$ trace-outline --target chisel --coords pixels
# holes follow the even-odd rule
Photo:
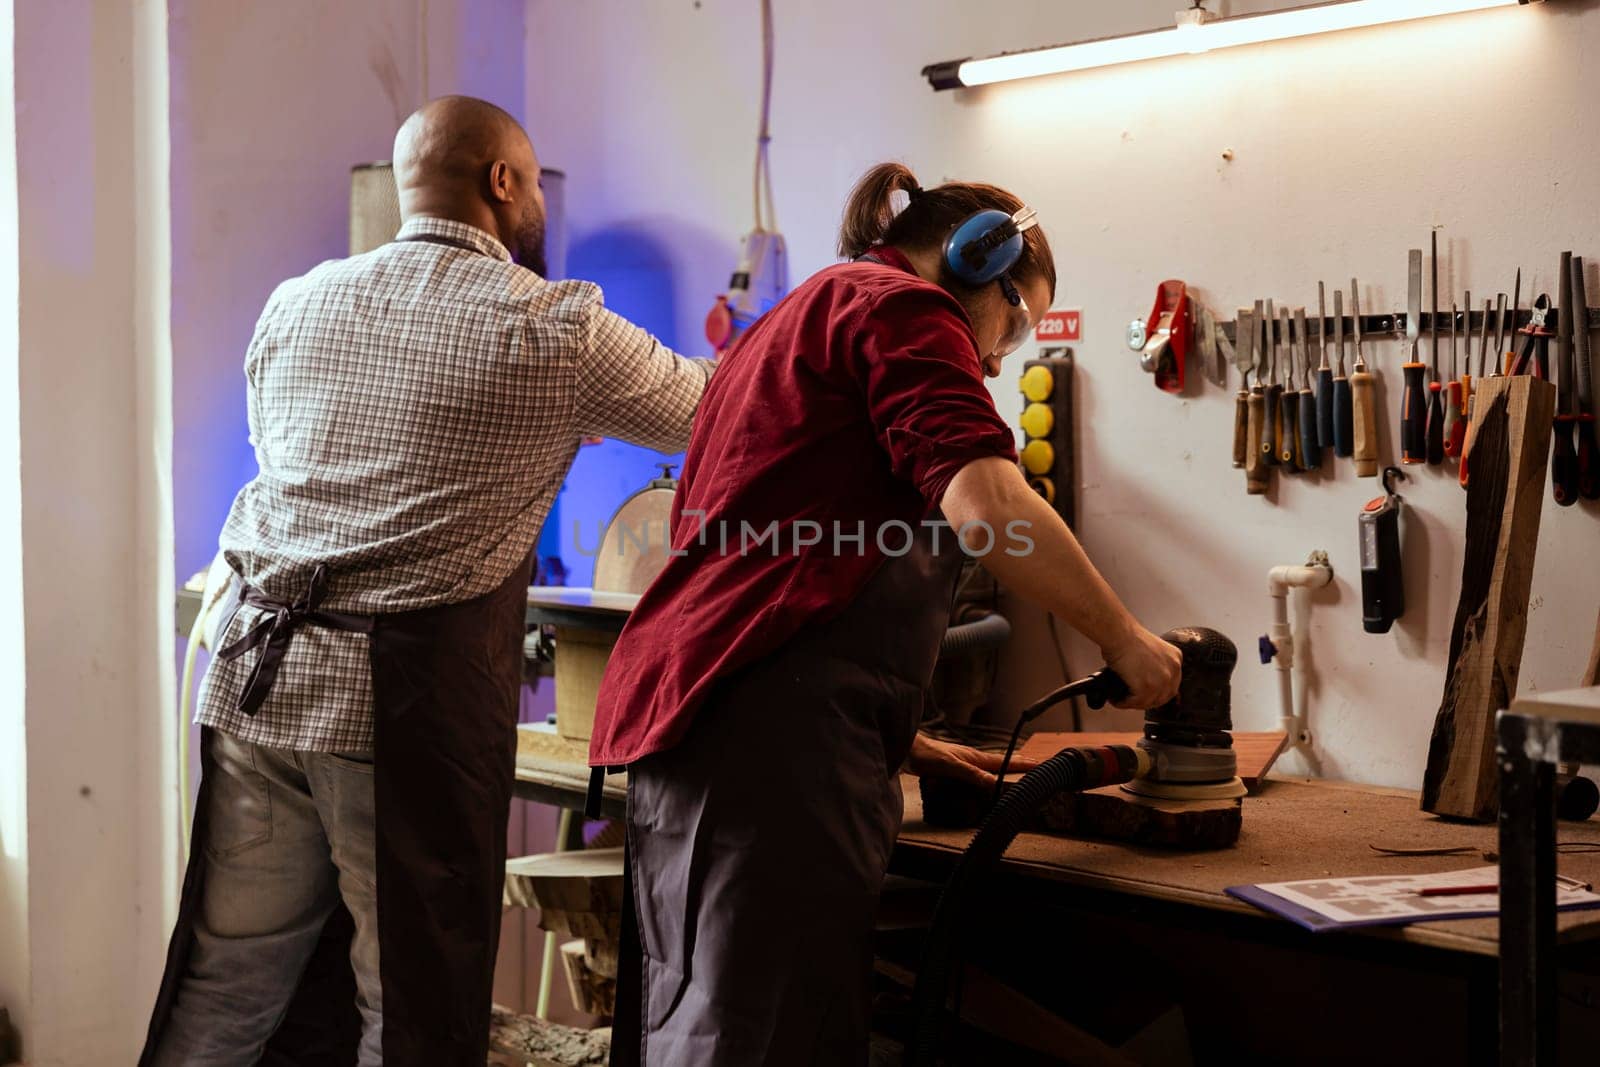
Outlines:
[[[1499,296],[1499,312],[1495,312],[1493,303],[1485,297],[1483,314],[1477,376],[1466,393],[1463,421],[1469,430],[1475,405],[1476,388],[1480,388],[1486,372],[1486,361],[1490,338],[1490,322],[1503,323],[1505,296],[1502,292]],[[1459,481],[1462,488],[1466,488],[1468,480],[1467,449],[1467,438],[1463,436],[1459,466]],[[1469,311],[1468,373],[1470,374],[1471,353],[1470,348],[1470,315]]]
[[[1502,350],[1501,357],[1497,362],[1496,376],[1503,374],[1509,374],[1516,358],[1515,349],[1516,341],[1519,331],[1518,323],[1520,299],[1521,269],[1518,268],[1514,288],[1509,323],[1506,328],[1505,346]]]
[[[1255,381],[1251,389],[1247,405],[1247,454],[1245,467],[1247,480],[1247,494],[1260,495],[1266,492],[1269,482],[1269,472],[1264,454],[1259,446],[1267,420],[1265,414],[1265,392],[1263,384],[1263,369],[1265,357],[1262,347],[1261,330],[1265,315],[1263,302],[1258,300],[1255,304],[1251,320],[1251,335],[1250,348]]]
[[[1281,439],[1280,404],[1283,390],[1278,378],[1277,352],[1275,339],[1276,327],[1276,316],[1273,301],[1267,300],[1265,318],[1262,324],[1265,347],[1265,359],[1269,366],[1265,400],[1265,407],[1260,439],[1260,450],[1268,466],[1276,466],[1278,462],[1278,443]]]
[[[1426,458],[1426,367],[1417,356],[1420,330],[1422,271],[1422,250],[1413,248],[1408,254],[1408,306],[1406,337],[1410,352],[1410,360],[1403,364],[1404,379],[1400,436],[1402,461],[1407,464],[1423,463]]]
[[[1281,409],[1278,432],[1278,456],[1280,464],[1291,472],[1301,469],[1297,452],[1299,442],[1298,431],[1298,419],[1299,399],[1294,379],[1296,368],[1294,345],[1290,332],[1291,315],[1287,307],[1280,310],[1279,337],[1286,351],[1287,367],[1283,390],[1280,396]]]
[[[1352,319],[1354,325],[1355,363],[1351,378],[1354,440],[1354,459],[1357,476],[1374,477],[1378,474],[1377,419],[1379,412],[1375,402],[1375,377],[1367,368],[1362,347],[1362,327],[1357,279],[1352,278],[1351,287]]]
[[[1239,367],[1241,374],[1241,384],[1237,394],[1232,452],[1232,466],[1236,468],[1246,468],[1249,449],[1248,422],[1249,377],[1255,360],[1254,320],[1251,309],[1241,307],[1236,314],[1236,334],[1239,350],[1247,353],[1247,358]]]
[[[1439,373],[1438,332],[1439,308],[1438,279],[1437,230],[1432,232],[1430,342],[1431,374],[1428,387],[1430,393],[1426,428],[1426,460],[1429,465],[1439,465],[1444,461],[1444,426],[1442,392],[1442,384]]]
[[[1571,251],[1562,253],[1560,264],[1558,298],[1560,305],[1556,323],[1558,396],[1551,461],[1552,494],[1557,504],[1564,507],[1574,505],[1579,494],[1576,450],[1574,436],[1578,412],[1574,387],[1573,343],[1575,316],[1571,305],[1573,259]]]
[[[1571,303],[1573,310],[1576,369],[1575,376],[1578,409],[1577,444],[1579,494],[1586,499],[1600,498],[1600,446],[1596,440],[1596,427],[1593,409],[1593,375],[1584,265],[1582,257],[1573,257]]]
[[[1334,454],[1339,457],[1350,457],[1353,450],[1352,401],[1350,383],[1345,370],[1345,338],[1342,289],[1336,289],[1334,296],[1334,328],[1336,343],[1337,368],[1334,379]]]
[[[1460,409],[1463,426],[1462,431],[1464,436],[1470,404],[1470,398],[1473,385],[1472,366],[1472,349],[1473,335],[1471,318],[1472,310],[1472,299],[1470,290],[1466,290],[1462,306],[1464,339],[1462,348],[1464,356],[1463,365],[1459,379],[1461,388]],[[1487,330],[1487,317],[1482,326]]]
[[[1319,281],[1318,335],[1320,355],[1315,401],[1316,405],[1316,437],[1319,449],[1335,447],[1334,417],[1334,392],[1333,375],[1329,362],[1327,341],[1328,327],[1324,282]]]
[[[1450,375],[1445,385],[1444,435],[1443,448],[1446,457],[1455,457],[1459,455],[1467,424],[1462,419],[1463,397],[1462,385],[1459,376],[1459,355],[1457,322],[1460,308],[1452,301],[1449,329],[1450,351]],[[1468,339],[1470,349],[1470,335]]]
[[[1317,399],[1312,388],[1312,365],[1307,333],[1305,309],[1301,307],[1295,310],[1295,329],[1303,372],[1302,387],[1299,393],[1299,446],[1296,459],[1299,466],[1303,471],[1319,467],[1321,460],[1321,447],[1318,434],[1318,410]]]

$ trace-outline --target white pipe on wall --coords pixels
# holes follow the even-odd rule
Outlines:
[[[1289,619],[1288,596],[1290,588],[1320,588],[1331,583],[1333,572],[1325,551],[1315,550],[1304,565],[1281,565],[1270,568],[1268,576],[1269,594],[1273,602],[1273,621],[1267,637],[1273,648],[1272,657],[1277,670],[1280,699],[1280,725],[1288,737],[1287,750],[1300,750],[1309,757],[1312,743],[1305,708],[1296,710],[1294,697],[1293,670],[1295,658],[1295,639]]]

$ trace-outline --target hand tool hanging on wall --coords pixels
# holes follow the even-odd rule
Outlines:
[[[1485,298],[1476,378],[1466,383],[1463,422],[1465,428],[1470,426],[1477,390],[1485,379],[1487,354],[1490,343],[1490,322],[1500,323],[1503,318],[1505,297],[1503,293],[1499,295],[1500,314],[1496,315],[1493,302]],[[1466,489],[1468,478],[1468,469],[1466,439],[1463,435],[1458,471],[1461,488]],[[1470,311],[1469,307],[1469,339],[1467,357],[1469,376],[1471,359],[1470,342]]]
[[[1426,460],[1429,465],[1440,465],[1444,458],[1444,422],[1442,396],[1442,384],[1439,372],[1438,322],[1439,316],[1437,230],[1432,232],[1430,344],[1431,374],[1428,385],[1429,395],[1426,434]]]
[[[1498,347],[1495,376],[1509,373],[1515,359],[1516,338],[1519,332],[1518,322],[1520,303],[1521,269],[1518,268],[1515,281],[1509,320],[1505,327],[1505,334],[1502,344]]]
[[[1318,416],[1317,399],[1312,387],[1312,364],[1308,341],[1305,308],[1296,308],[1295,317],[1296,341],[1299,347],[1301,364],[1303,372],[1302,387],[1299,393],[1299,445],[1296,458],[1301,470],[1307,470],[1321,466],[1321,448],[1318,432]]]
[[[1404,611],[1404,593],[1399,533],[1399,518],[1401,499],[1394,491],[1392,481],[1406,477],[1400,469],[1390,466],[1383,471],[1384,494],[1369,501],[1358,517],[1359,546],[1364,630],[1369,633],[1387,633]]]
[[[1463,393],[1459,373],[1459,355],[1457,321],[1459,317],[1459,307],[1452,301],[1449,328],[1450,356],[1450,375],[1445,385],[1443,450],[1446,457],[1455,457],[1459,455],[1466,427],[1463,417]],[[1470,327],[1470,303],[1468,321]]]
[[[1496,363],[1489,377],[1495,379],[1502,377],[1502,363],[1508,366],[1512,355],[1505,349],[1509,339],[1514,336],[1517,313],[1517,304],[1520,299],[1520,267],[1517,273],[1512,304],[1508,317],[1504,292],[1497,295]],[[1472,425],[1469,421],[1467,437],[1463,447],[1459,480],[1463,488],[1469,487],[1469,458],[1473,440]],[[1486,379],[1480,367],[1479,383],[1475,395],[1482,393],[1485,387]],[[1474,400],[1474,413],[1481,405],[1481,401]]]
[[[1241,384],[1237,393],[1232,448],[1232,466],[1236,468],[1246,468],[1249,450],[1248,423],[1249,377],[1253,367],[1255,350],[1253,334],[1246,340],[1247,332],[1253,330],[1253,315],[1249,308],[1239,308],[1236,314],[1236,319],[1239,342],[1238,351],[1246,354],[1246,358],[1235,361],[1241,374]]]
[[[1530,322],[1517,331],[1524,338],[1521,349],[1507,373],[1512,376],[1530,375],[1543,380],[1549,380],[1549,340],[1556,335],[1548,323],[1553,304],[1548,294],[1540,294],[1533,303],[1530,314]]]
[[[1226,385],[1226,369],[1223,360],[1224,356],[1231,356],[1231,347],[1225,335],[1219,330],[1212,312],[1202,304],[1197,304],[1198,312],[1194,314],[1195,347],[1203,376],[1218,388]]]
[[[1575,381],[1578,416],[1576,441],[1579,493],[1586,499],[1600,498],[1600,444],[1595,437],[1597,429],[1594,415],[1593,370],[1584,263],[1582,257],[1573,258],[1570,305],[1573,310]]]
[[[1266,392],[1263,383],[1263,370],[1266,360],[1263,348],[1262,328],[1265,315],[1263,302],[1257,300],[1251,317],[1249,346],[1255,379],[1247,401],[1247,452],[1245,465],[1247,482],[1247,493],[1251,495],[1263,495],[1268,488],[1270,473],[1261,445],[1269,420],[1266,413]]]
[[[1419,358],[1419,349],[1422,282],[1422,250],[1413,248],[1408,254],[1408,308],[1406,330],[1406,343],[1409,347],[1409,360],[1403,364],[1404,385],[1401,409],[1402,414],[1400,432],[1402,462],[1409,464],[1424,463],[1426,458],[1426,421],[1427,415],[1426,368]]]
[[[1179,394],[1184,390],[1188,347],[1194,331],[1191,307],[1186,285],[1182,280],[1170,279],[1159,284],[1155,302],[1146,324],[1147,337],[1141,354],[1141,368],[1154,375],[1157,387],[1169,393]]]
[[[1378,472],[1377,418],[1381,415],[1375,399],[1375,377],[1368,369],[1364,356],[1358,282],[1352,277],[1351,286],[1352,318],[1354,325],[1355,361],[1354,372],[1351,378],[1353,417],[1353,449],[1356,473],[1361,477],[1375,477]]]
[[[1329,361],[1327,340],[1328,326],[1325,291],[1325,283],[1319,280],[1318,337],[1320,356],[1316,389],[1316,435],[1319,450],[1335,447],[1334,414],[1334,380]]]
[[[1293,339],[1290,333],[1291,314],[1288,308],[1282,308],[1280,312],[1278,335],[1284,349],[1287,368],[1283,391],[1280,397],[1280,411],[1277,443],[1279,463],[1290,473],[1302,469],[1297,451],[1299,442],[1298,431],[1299,396],[1295,380],[1296,364]]]
[[[1334,327],[1336,343],[1337,368],[1334,379],[1334,454],[1339,457],[1350,457],[1353,452],[1353,407],[1351,383],[1346,373],[1345,356],[1345,337],[1343,307],[1343,288],[1334,290]]]
[[[1269,366],[1260,449],[1268,466],[1277,466],[1281,437],[1281,416],[1280,407],[1283,387],[1279,379],[1278,356],[1276,337],[1276,315],[1274,303],[1269,298],[1266,302],[1265,318],[1262,326],[1267,361]]]
[[[1558,295],[1563,305],[1557,317],[1557,366],[1558,398],[1554,423],[1551,468],[1552,495],[1558,506],[1571,506],[1578,499],[1578,474],[1574,432],[1577,427],[1577,408],[1573,385],[1575,370],[1573,360],[1574,315],[1571,303],[1572,255],[1570,251],[1561,254]]]

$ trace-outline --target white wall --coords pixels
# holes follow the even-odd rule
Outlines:
[[[5,847],[25,844],[26,899],[24,980],[7,975],[29,1062],[36,1066],[128,1062],[142,1032],[164,947],[175,888],[171,738],[171,543],[167,473],[169,362],[165,346],[167,246],[165,4],[159,0],[115,4],[72,2],[18,4],[15,16],[15,217],[21,226],[4,234],[18,267],[17,313],[22,577],[25,641],[26,834]]]
[[[1281,480],[1273,496],[1249,499],[1229,459],[1234,383],[1179,400],[1156,391],[1122,343],[1124,323],[1148,312],[1159,280],[1182,276],[1222,312],[1264,297],[1315,307],[1316,283],[1363,279],[1363,310],[1397,309],[1405,300],[1405,253],[1440,226],[1446,286],[1493,294],[1523,265],[1525,292],[1552,289],[1560,250],[1600,255],[1594,176],[1600,166],[1600,73],[1588,60],[1600,47],[1600,3],[1583,0],[1472,14],[1070,75],[960,94],[933,94],[917,71],[931,61],[1158,26],[1171,15],[1172,0],[1112,4],[945,0],[875,4],[778,0],[773,156],[778,211],[796,280],[831,262],[837,216],[849,184],[870,163],[905,159],[927,184],[960,176],[1008,185],[1038,208],[1058,254],[1058,306],[1084,308],[1086,335],[1079,352],[1080,536],[1135,613],[1155,629],[1193,622],[1223,629],[1241,646],[1234,714],[1240,729],[1275,726],[1274,672],[1255,663],[1255,640],[1269,621],[1265,569],[1328,549],[1338,577],[1311,605],[1312,722],[1326,775],[1415,787],[1440,694],[1460,573],[1465,495],[1438,470],[1421,470],[1405,485],[1408,616],[1387,636],[1362,632],[1354,521],[1377,483],[1354,478],[1348,463],[1317,479]],[[565,166],[573,247],[619,235],[653,242],[670,278],[678,337],[690,340],[732,265],[736,238],[749,226],[749,162],[756,120],[757,4],[733,1],[528,0],[528,118],[540,152]],[[1589,505],[1545,513],[1522,679],[1523,690],[1569,687],[1582,669],[1600,596],[1600,511]],[[1017,607],[1022,622],[1001,694],[1015,707],[1059,678],[1037,614]],[[1368,347],[1386,381],[1383,456],[1393,457],[1400,351],[1387,341]],[[992,385],[1003,413],[1019,410],[1013,375]],[[1068,651],[1078,673],[1095,666],[1096,652],[1074,636]]]
[[[484,97],[518,115],[522,107],[522,11],[518,0],[365,0],[357,4],[313,0],[171,0],[175,462],[178,573],[185,577],[208,564],[233,495],[256,471],[245,433],[243,354],[261,309],[276,284],[348,249],[349,169],[356,164],[389,158],[394,132],[406,116],[430,96],[456,91]]]

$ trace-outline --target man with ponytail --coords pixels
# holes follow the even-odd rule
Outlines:
[[[838,244],[845,263],[818,272],[754,325],[724,358],[701,403],[675,503],[672,556],[627,623],[601,688],[591,752],[594,767],[629,770],[628,880],[634,905],[625,922],[612,1063],[703,1066],[866,1062],[872,927],[878,894],[901,818],[901,769],[992,785],[999,758],[916,733],[963,558],[975,555],[1004,584],[1057,614],[1097,644],[1131,690],[1124,707],[1155,707],[1177,693],[1179,653],[1132,618],[1055,512],[1027,486],[1016,464],[1013,433],[985,387],[1054,299],[1055,270],[1047,240],[1020,199],[990,184],[950,183],[924,189],[904,165],[885,163],[867,171],[847,201]]]

